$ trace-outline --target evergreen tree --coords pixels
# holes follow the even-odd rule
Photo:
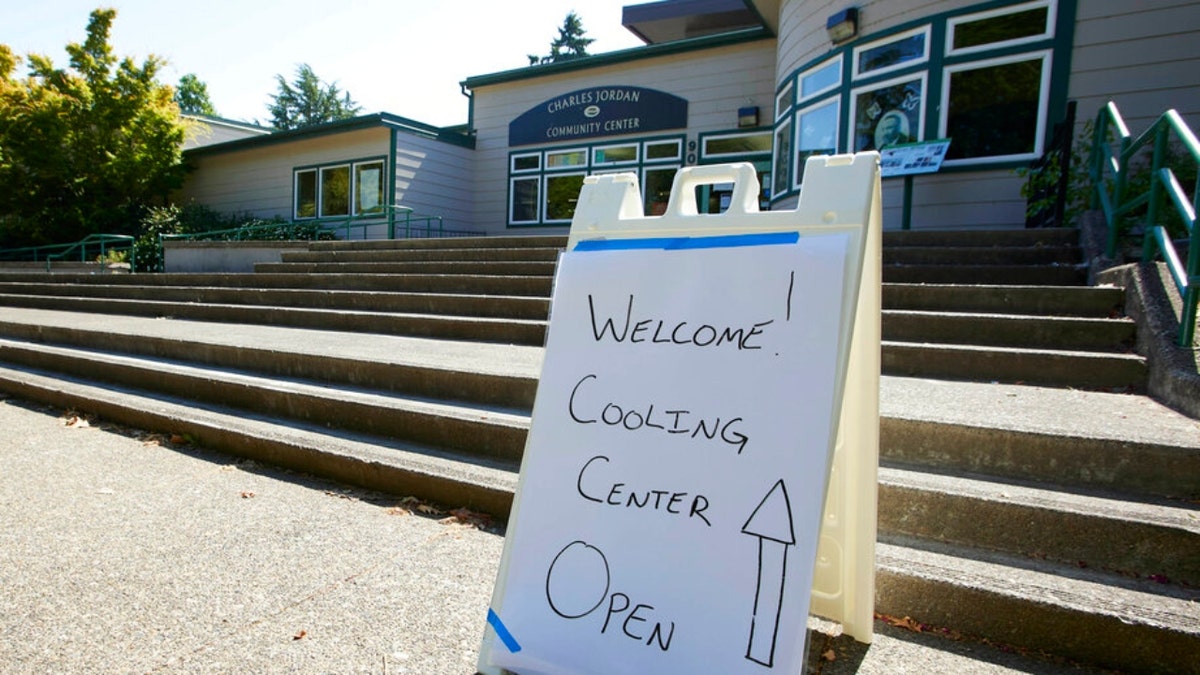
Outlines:
[[[206,84],[194,74],[189,73],[182,76],[176,89],[174,99],[179,106],[181,113],[198,115],[217,116],[217,112],[210,99]]]
[[[558,28],[558,37],[551,42],[551,50],[549,55],[542,57],[532,55],[528,56],[531,65],[560,62],[588,56],[587,47],[594,42],[594,39],[584,37],[585,33],[581,20],[575,12],[571,11],[566,16],[562,26]]]
[[[134,233],[147,206],[159,202],[182,181],[181,149],[185,131],[170,87],[155,80],[163,62],[152,55],[139,66],[130,58],[118,59],[108,41],[116,11],[110,9],[91,12],[85,42],[68,44],[69,69],[56,68],[48,56],[30,54],[27,78],[14,75],[21,61],[8,46],[0,45],[0,247],[75,241],[90,233]]]
[[[290,85],[282,75],[277,75],[278,92],[273,95],[273,103],[268,106],[274,128],[285,130],[350,118],[356,115],[361,109],[351,98],[349,92],[341,92],[334,83],[326,84],[317,77],[309,65],[302,64],[298,66],[295,80]]]

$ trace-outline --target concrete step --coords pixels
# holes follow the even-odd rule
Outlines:
[[[1099,570],[1126,577],[1145,579],[1194,589],[1200,585],[1200,509],[1178,504],[1142,502],[1065,492],[1036,486],[912,470],[885,466],[879,469],[879,531],[883,537],[906,537],[984,550],[997,551],[1075,567]]]
[[[0,388],[14,395],[71,410],[84,411],[133,428],[176,434],[198,445],[258,461],[367,488],[495,514],[509,513],[518,475],[509,462],[495,462],[385,438],[332,432],[322,427],[246,413],[235,408],[200,404],[186,399],[0,364]]]
[[[989,265],[983,266],[961,265],[914,265],[891,264],[883,266],[882,277],[885,283],[963,284],[968,285],[1004,285],[1081,286],[1087,283],[1087,269],[1081,265]]]
[[[883,264],[888,265],[961,265],[979,266],[994,265],[1072,265],[1080,263],[1083,257],[1082,251],[1076,246],[993,246],[983,247],[961,246],[902,246],[883,249]]]
[[[1144,359],[1138,355],[1043,349],[1028,349],[1008,347],[986,347],[885,341],[882,346],[882,373],[903,377],[923,377],[1031,384],[1046,386],[1073,387],[1103,390],[1143,391],[1146,385],[1147,367]]]
[[[163,317],[201,321],[236,323],[247,323],[368,333],[373,333],[538,346],[544,344],[546,321],[424,314],[351,311],[287,307],[152,301],[83,297],[51,297],[32,295],[0,294],[0,306],[52,309],[126,316]]]
[[[400,395],[307,380],[283,379],[223,368],[10,340],[0,338],[0,361],[75,378],[86,378],[120,386],[160,393],[188,392],[188,398],[202,404],[218,404],[255,414],[282,417],[311,424],[409,441],[421,445],[509,462],[514,470],[518,467],[529,423],[528,414],[509,409]]]
[[[1079,242],[1079,230],[1074,228],[1006,229],[987,230],[975,228],[947,230],[888,230],[883,233],[883,244],[885,248],[892,247],[916,246],[920,247],[941,246],[963,247],[1018,246],[1038,247],[1049,246],[1077,246]]]
[[[567,240],[567,235],[508,235],[504,236],[456,237],[421,239],[416,238],[385,240],[331,240],[310,242],[309,249],[315,251],[348,250],[366,251],[452,249],[504,248],[565,248]]]
[[[281,259],[283,263],[352,263],[375,262],[444,262],[448,261],[477,262],[555,262],[561,252],[560,248],[492,248],[445,248],[393,249],[383,248],[363,250],[326,249],[290,251],[283,251]]]
[[[255,263],[255,271],[261,273],[320,274],[336,273],[340,274],[449,275],[530,276],[552,277],[556,266],[554,261],[536,262],[489,262],[437,261],[433,262],[356,262],[338,263],[304,262]]]
[[[118,285],[59,283],[0,282],[0,295],[101,298],[179,303],[236,304],[377,312],[411,313],[535,320],[546,320],[549,310],[549,298],[474,294],[410,293],[387,291],[367,291],[283,289],[240,287],[140,285]]]
[[[883,309],[923,311],[947,311],[1044,316],[1084,316],[1106,318],[1118,317],[1123,313],[1124,289],[1115,287],[1067,286],[1029,286],[886,283],[882,286]]]
[[[116,285],[141,285],[171,287],[185,286],[234,288],[329,290],[349,290],[391,292],[483,294],[550,298],[553,279],[542,276],[446,275],[334,274],[204,274],[179,273],[175,274],[147,274],[102,276],[88,275],[54,275],[54,283]],[[45,283],[47,278],[42,275],[0,273],[0,283]]]
[[[884,310],[882,317],[882,338],[889,341],[919,343],[962,344],[988,346],[1089,351],[1131,351],[1134,345],[1136,325],[1131,319],[1032,316],[900,310]]]
[[[1028,558],[1002,555],[986,555],[951,547],[907,541],[880,543],[877,548],[876,611],[886,615],[911,618],[914,622],[951,629],[966,636],[985,636],[991,643],[1011,645],[1052,654],[1086,664],[1131,672],[1196,673],[1195,655],[1200,652],[1200,604],[1191,592],[1174,592],[1152,582],[1114,584],[1111,576],[1087,570],[1074,570]]]

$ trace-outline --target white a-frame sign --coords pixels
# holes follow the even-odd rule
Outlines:
[[[478,667],[486,675],[669,673],[802,673],[809,611],[841,622],[846,632],[864,642],[872,635],[879,373],[880,231],[878,154],[809,158],[798,210],[758,212],[758,179],[751,164],[681,169],[675,180],[667,214],[645,218],[635,175],[591,176],[581,191],[567,250],[559,261],[543,370]],[[696,187],[733,183],[732,205],[721,215],[697,215]]]

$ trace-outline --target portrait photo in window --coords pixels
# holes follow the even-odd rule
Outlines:
[[[920,133],[923,81],[917,79],[857,93],[854,100],[854,151],[876,150],[881,148],[920,140]]]

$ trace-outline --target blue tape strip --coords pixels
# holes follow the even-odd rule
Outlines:
[[[516,653],[522,650],[520,645],[508,630],[499,617],[491,608],[489,608],[487,620],[494,630],[506,648],[512,653]]]
[[[763,233],[701,237],[672,237],[629,239],[608,239],[586,240],[578,242],[574,250],[578,252],[596,251],[652,249],[677,250],[795,244],[799,239],[800,232],[780,232],[776,233]]]

